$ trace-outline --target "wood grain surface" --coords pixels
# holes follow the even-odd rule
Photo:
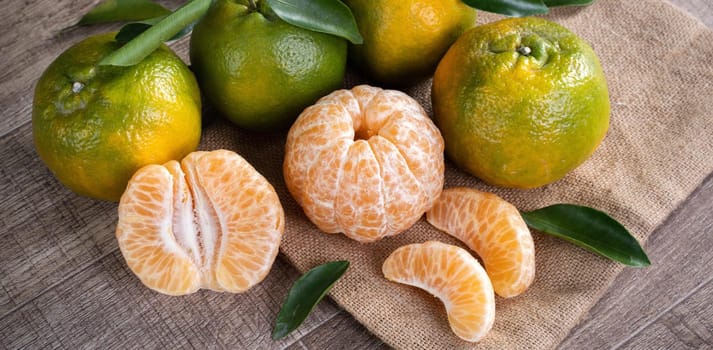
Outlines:
[[[62,32],[98,1],[43,0],[33,1],[5,0],[0,3],[0,57],[4,65],[0,76],[0,103],[3,113],[0,123],[0,251],[0,348],[14,349],[27,348],[173,348],[378,349],[387,347],[330,300],[323,301],[296,332],[278,342],[270,341],[270,332],[280,304],[298,273],[280,256],[267,279],[248,293],[232,295],[202,291],[184,298],[167,297],[143,288],[126,266],[119,252],[113,235],[116,219],[116,204],[89,200],[72,194],[55,180],[36,155],[32,140],[30,120],[33,87],[41,72],[61,51],[90,34],[117,28],[115,24]],[[713,348],[713,238],[713,175],[709,177],[653,234],[645,246],[654,265],[645,269],[625,269],[606,294],[564,341],[559,348],[696,349]],[[679,6],[713,28],[713,0],[671,0]],[[182,40],[171,45],[185,60],[188,41]],[[163,2],[173,9],[181,2]]]

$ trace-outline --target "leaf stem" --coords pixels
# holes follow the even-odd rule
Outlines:
[[[210,6],[212,0],[191,0],[184,5],[120,48],[110,54],[100,61],[98,65],[130,66],[136,64],[150,54],[164,42],[168,40],[187,26],[201,18],[206,12]]]

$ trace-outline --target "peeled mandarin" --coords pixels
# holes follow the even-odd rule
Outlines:
[[[286,152],[283,168],[285,181],[290,192],[312,222],[321,230],[328,233],[342,232],[348,237],[361,242],[371,242],[400,233],[412,226],[431,206],[442,190],[444,179],[444,143],[439,131],[418,102],[402,92],[362,85],[349,90],[337,90],[303,111],[289,131],[286,143]]]

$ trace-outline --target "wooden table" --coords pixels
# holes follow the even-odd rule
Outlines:
[[[366,349],[387,347],[329,299],[321,302],[302,327],[284,340],[270,341],[270,331],[280,304],[299,273],[280,256],[266,280],[248,293],[237,295],[200,292],[185,298],[165,297],[142,287],[126,266],[117,248],[113,233],[116,217],[116,204],[94,201],[73,195],[57,183],[36,156],[31,135],[31,107],[34,84],[43,70],[60,52],[87,35],[112,29],[117,26],[102,26],[57,34],[61,29],[74,22],[97,1],[31,1],[5,0],[0,5],[0,55],[3,66],[0,82],[0,104],[4,115],[0,120],[0,309],[0,348],[259,348]],[[653,234],[645,246],[654,265],[645,269],[625,269],[603,297],[561,345],[561,349],[601,347],[663,349],[694,348],[713,348],[713,195],[713,175],[709,177]],[[713,28],[713,0],[670,0],[709,25]],[[184,40],[172,46],[185,58],[188,43]]]

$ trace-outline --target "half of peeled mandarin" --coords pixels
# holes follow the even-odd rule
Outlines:
[[[129,267],[147,287],[168,295],[182,295],[192,293],[201,288],[238,293],[246,290],[263,280],[269,271],[276,257],[284,229],[284,213],[275,190],[248,162],[234,152],[223,150],[208,152],[192,152],[180,162],[170,161],[162,165],[148,165],[137,171],[131,179],[120,201],[116,235],[120,249]]]

